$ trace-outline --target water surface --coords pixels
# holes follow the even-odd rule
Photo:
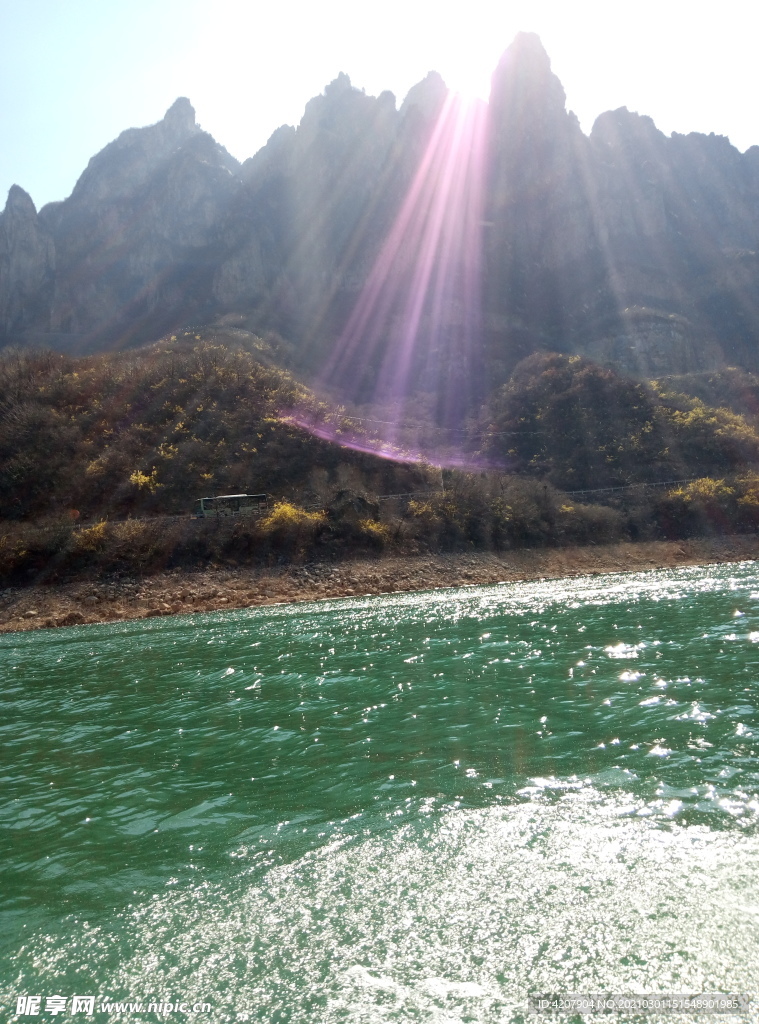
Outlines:
[[[11,635],[0,639],[0,816],[3,850],[0,890],[0,999],[12,1021],[17,995],[33,993],[212,1003],[203,1021],[521,1021],[529,991],[744,991],[759,996],[759,862],[758,819],[759,571],[749,563],[344,600]],[[119,1019],[148,1020],[150,1014],[126,1012]]]

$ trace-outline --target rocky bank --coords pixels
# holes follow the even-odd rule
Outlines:
[[[0,633],[183,614],[397,592],[418,591],[613,572],[638,571],[666,567],[752,560],[759,557],[759,536],[735,537],[550,549],[524,549],[499,553],[471,553],[283,566],[276,569],[235,568],[229,569],[175,570],[140,579],[79,580],[47,586],[15,587],[0,592]]]

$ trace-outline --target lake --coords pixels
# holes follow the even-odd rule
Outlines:
[[[0,640],[2,874],[0,878],[0,999],[6,1020],[31,1020],[16,999],[47,997],[67,1000],[59,1019],[326,1022],[538,1022],[526,1009],[529,993],[750,993],[759,999],[759,570],[754,562],[349,599],[5,635]],[[71,1013],[73,996],[94,997],[94,1014]],[[646,1019],[709,1020],[689,1013]]]

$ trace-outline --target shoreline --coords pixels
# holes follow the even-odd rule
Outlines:
[[[383,557],[331,563],[313,563],[272,568],[254,566],[173,569],[147,577],[96,580],[80,579],[52,584],[16,586],[0,591],[0,633],[105,622],[350,597],[564,577],[731,562],[759,559],[759,536],[753,535],[673,541],[629,542],[583,547],[517,549],[499,552],[476,552]]]

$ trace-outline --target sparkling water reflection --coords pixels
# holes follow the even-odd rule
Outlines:
[[[2,991],[12,1020],[16,994],[74,991],[125,999],[210,1000],[214,1020],[307,1021],[521,1021],[528,991],[752,991],[759,996],[759,920],[757,732],[759,572],[745,564],[382,597],[6,636],[0,643],[3,765]]]

